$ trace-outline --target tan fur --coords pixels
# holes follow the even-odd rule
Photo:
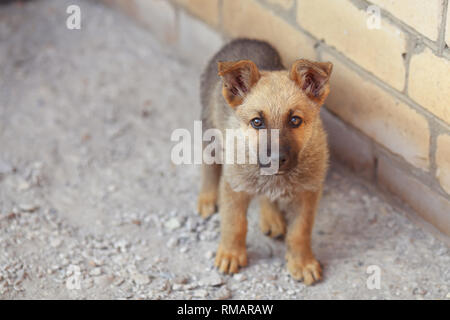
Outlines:
[[[263,233],[273,238],[277,238],[285,235],[286,231],[286,224],[284,216],[277,203],[271,201],[266,197],[262,195],[260,203],[261,207],[260,216],[260,228]]]
[[[247,229],[246,211],[252,197],[261,195],[261,208],[260,227],[263,232],[273,237],[278,237],[286,234],[286,220],[285,213],[293,217],[287,228],[286,242],[288,250],[286,256],[288,270],[295,279],[303,280],[305,284],[310,284],[321,279],[321,269],[311,249],[311,234],[316,210],[326,173],[328,161],[328,149],[326,137],[319,115],[319,111],[329,92],[328,80],[332,69],[331,63],[323,63],[301,60],[294,62],[289,71],[283,70],[259,70],[256,64],[247,60],[219,62],[218,70],[222,80],[208,86],[212,92],[208,92],[204,113],[208,126],[220,129],[225,136],[225,129],[255,130],[249,122],[254,118],[263,115],[268,129],[280,129],[279,144],[291,153],[290,166],[283,175],[260,175],[260,167],[256,164],[243,164],[203,165],[202,176],[202,185],[198,204],[200,213],[204,218],[213,213],[218,195],[219,208],[221,219],[221,240],[214,264],[223,272],[233,273],[247,264],[245,241]],[[295,129],[288,122],[293,115],[303,119],[303,123]]]

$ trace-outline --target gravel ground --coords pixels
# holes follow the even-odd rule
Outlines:
[[[219,236],[219,219],[217,214],[205,222],[195,212],[196,197],[199,186],[199,168],[194,166],[173,166],[170,160],[170,134],[174,128],[191,128],[199,115],[198,68],[184,64],[154,39],[150,33],[119,13],[95,3],[82,1],[83,22],[81,31],[68,31],[65,26],[67,0],[44,0],[0,6],[0,299],[64,299],[142,299],[255,299],[450,299],[450,251],[448,247],[413,224],[402,211],[392,207],[378,194],[338,165],[334,165],[328,177],[313,237],[313,247],[324,268],[324,281],[310,288],[292,280],[285,269],[283,243],[265,237],[258,229],[257,203],[252,204],[249,213],[249,266],[234,276],[223,276],[213,269],[213,258]],[[381,289],[369,290],[366,285],[367,269],[371,264],[381,267]]]

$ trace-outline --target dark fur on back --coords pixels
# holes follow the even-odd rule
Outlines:
[[[208,119],[207,114],[208,113],[211,96],[218,82],[221,81],[218,72],[217,62],[223,61],[252,60],[260,70],[264,70],[271,71],[284,69],[284,66],[282,65],[280,56],[276,49],[272,47],[269,43],[262,41],[243,38],[239,38],[234,40],[223,46],[221,50],[211,58],[201,77],[201,82],[200,91],[202,107],[202,120],[204,121]],[[207,123],[204,124],[208,127]]]

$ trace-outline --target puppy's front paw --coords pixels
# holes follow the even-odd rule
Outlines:
[[[217,193],[215,192],[202,192],[204,193],[200,193],[198,200],[198,211],[201,216],[205,219],[207,218],[217,211]]]
[[[247,255],[246,248],[240,248],[226,249],[221,245],[220,245],[217,252],[215,260],[215,265],[221,272],[226,273],[237,273],[239,268],[239,267],[243,267],[247,265]]]
[[[322,272],[321,267],[318,261],[313,257],[306,259],[302,259],[288,253],[286,257],[287,259],[287,267],[292,277],[296,280],[302,280],[306,285],[310,285],[316,282],[321,280],[321,276]]]

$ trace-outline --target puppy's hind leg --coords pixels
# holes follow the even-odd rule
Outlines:
[[[198,212],[203,218],[207,218],[217,211],[218,190],[221,173],[221,164],[208,164],[202,163],[202,177],[201,188],[200,193],[198,199]]]
[[[266,197],[262,197],[260,204],[261,208],[260,215],[260,228],[263,233],[273,238],[280,238],[284,236],[286,232],[286,225],[285,220],[281,211],[276,203],[271,201]]]

